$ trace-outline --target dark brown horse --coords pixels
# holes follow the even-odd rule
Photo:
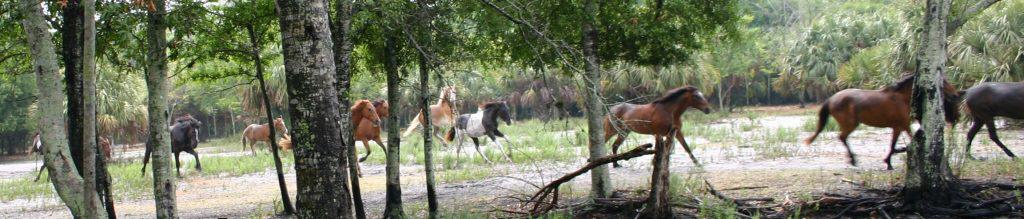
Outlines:
[[[386,101],[381,100],[372,102],[373,109],[374,107],[379,120],[376,123],[372,120],[372,116],[368,118],[364,115],[357,123],[353,122],[352,124],[357,124],[353,127],[354,133],[354,140],[361,141],[366,151],[366,155],[358,160],[361,162],[365,161],[370,155],[372,150],[368,142],[372,140],[386,152],[386,148],[382,142],[381,135],[381,127],[378,125],[380,120],[389,116],[389,105]],[[361,114],[365,114],[358,111],[361,109],[353,108],[351,110],[352,115]]]
[[[879,90],[846,89],[835,94],[823,103],[818,118],[818,123],[815,133],[805,140],[805,144],[811,144],[823,129],[830,115],[838,122],[840,130],[839,139],[847,149],[851,165],[857,166],[855,156],[847,142],[848,136],[862,123],[871,127],[889,128],[893,130],[889,153],[884,160],[889,170],[893,169],[891,163],[891,155],[901,152],[906,148],[897,150],[896,145],[901,133],[905,133],[910,137],[911,111],[910,103],[915,77],[911,75],[903,78],[892,85]],[[954,124],[958,115],[957,110],[949,110],[950,106],[956,105],[951,99],[956,98],[957,94],[955,88],[944,80],[942,91],[945,95],[944,99],[946,110],[945,120]]]
[[[681,126],[680,116],[689,108],[697,108],[706,114],[710,112],[709,105],[702,93],[692,86],[686,86],[668,91],[665,95],[648,104],[641,105],[626,103],[622,103],[614,106],[609,110],[609,114],[605,119],[605,139],[606,143],[613,136],[618,136],[612,147],[613,154],[617,154],[618,148],[626,139],[631,132],[648,135],[654,135],[656,142],[663,142],[665,137],[674,134],[676,138],[689,155],[694,164],[699,164],[679,130]],[[612,166],[619,167],[617,162]],[[668,133],[674,129],[676,133]]]
[[[964,112],[969,115],[973,123],[967,134],[966,154],[971,158],[970,151],[972,141],[983,125],[987,128],[990,139],[994,142],[1011,158],[1015,158],[1015,156],[998,138],[994,121],[994,117],[1006,117],[1016,119],[1024,119],[1024,83],[1016,82],[1018,83],[986,83],[972,87],[964,92]]]
[[[196,165],[195,167],[198,171],[202,171],[200,160],[198,154],[195,150],[198,146],[199,140],[199,129],[202,123],[188,114],[175,119],[175,124],[169,127],[170,132],[172,153],[175,155],[176,170],[178,175],[180,176],[180,162],[179,155],[183,151],[193,155],[196,161]],[[148,143],[144,154],[143,161],[142,174],[144,175],[146,167],[153,150]]]
[[[267,123],[261,125],[253,124],[246,127],[243,132],[241,141],[243,146],[243,152],[246,147],[249,147],[251,150],[254,157],[256,153],[254,145],[258,142],[264,142],[269,145],[273,137],[270,136],[270,125]],[[288,130],[282,117],[277,117],[279,118],[274,119],[274,127],[277,132],[276,134],[287,135]]]

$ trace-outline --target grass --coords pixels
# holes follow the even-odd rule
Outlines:
[[[191,177],[223,177],[238,176],[266,171],[273,168],[273,159],[269,152],[263,150],[258,152],[258,156],[204,156],[204,152],[199,152],[203,167],[203,172],[196,172],[194,168],[194,162],[187,153],[182,153],[182,177],[186,180]],[[116,198],[122,200],[151,196],[152,192],[152,170],[148,167],[145,176],[141,174],[141,163],[139,159],[128,159],[130,160],[113,162],[108,165],[108,170],[112,178],[112,189]],[[26,176],[10,180],[0,181],[0,201],[9,201],[17,199],[56,198],[52,185],[47,178],[45,172],[39,182],[33,182],[34,175]],[[213,150],[214,151],[221,150],[229,140],[225,139],[218,139],[200,144],[201,151]],[[287,173],[293,170],[293,157],[291,152],[281,152],[284,169]]]

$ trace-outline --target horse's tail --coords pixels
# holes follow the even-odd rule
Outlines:
[[[402,137],[406,137],[408,136],[420,125],[421,121],[420,121],[423,114],[422,111],[421,112],[417,114],[409,125],[407,129],[403,132]]]
[[[151,147],[147,141],[145,148],[145,150],[143,160],[143,165],[141,170],[142,174],[142,176],[145,176],[146,167],[147,165],[152,152]]]
[[[246,145],[247,136],[250,131],[251,126],[247,126],[243,131],[241,138],[242,148],[243,153],[245,149],[247,144]]]
[[[820,132],[822,132],[824,128],[828,121],[828,118],[830,114],[829,107],[829,102],[827,99],[822,105],[821,109],[818,115],[818,122],[815,133],[813,135],[806,139],[804,143],[808,145],[812,143],[816,138]]]
[[[447,142],[451,142],[454,140],[455,136],[455,127],[451,127],[447,133],[445,137],[445,139]]]

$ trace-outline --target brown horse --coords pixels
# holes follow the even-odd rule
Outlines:
[[[97,142],[105,158],[104,161],[110,162],[111,154],[111,147],[112,141],[105,137],[99,136]],[[32,147],[30,153],[30,155],[38,153],[37,154],[41,157],[38,159],[42,160],[42,144],[40,138],[40,133],[37,132],[34,136],[32,142]],[[44,169],[46,165],[42,164],[37,172],[37,176],[34,181],[38,182]]]
[[[377,122],[374,122],[371,117],[362,116],[358,123],[352,122],[357,125],[353,127],[354,133],[354,139],[357,141],[361,141],[366,151],[366,155],[359,159],[359,163],[365,161],[370,155],[372,150],[368,142],[372,140],[386,152],[386,148],[382,142],[381,135],[381,129],[379,126],[379,120],[389,116],[389,104],[385,101],[374,101],[371,105],[375,108],[377,117]],[[354,119],[356,114],[366,114],[364,113],[360,113],[356,108],[352,108],[351,111]],[[364,109],[368,109],[365,106]]]
[[[450,86],[442,88],[440,97],[437,104],[431,105],[429,106],[430,110],[431,124],[435,130],[445,130],[454,126],[456,118],[459,115],[456,111],[455,103],[457,100],[455,87]],[[419,112],[402,135],[402,137],[409,136],[417,127],[423,123],[422,112]],[[451,143],[441,136],[441,131],[434,131],[434,137],[439,139],[445,144]]]
[[[270,131],[270,125],[266,123],[261,125],[253,124],[246,127],[243,132],[241,142],[242,142],[243,150],[248,146],[251,150],[253,155],[256,155],[254,144],[258,142],[264,142],[269,145],[271,140]],[[283,135],[288,133],[288,130],[284,123],[283,118],[279,116],[278,118],[274,119],[274,126],[277,133]]]
[[[688,109],[692,107],[700,110],[706,114],[710,112],[709,105],[702,93],[692,86],[686,86],[668,91],[665,95],[648,104],[641,105],[626,103],[622,103],[614,106],[609,110],[609,114],[605,119],[605,141],[607,142],[613,135],[618,137],[612,146],[612,154],[617,154],[618,148],[626,139],[631,132],[654,136],[656,142],[662,142],[665,137],[674,134],[676,138],[689,155],[694,164],[700,165],[679,130],[681,126],[680,116]],[[616,161],[614,167],[620,166]],[[673,129],[678,131],[670,133]]]
[[[1015,83],[986,83],[975,86],[963,92],[965,112],[969,115],[973,123],[967,134],[966,155],[971,158],[970,151],[972,141],[983,125],[987,128],[989,138],[994,142],[1011,158],[1017,158],[998,138],[994,121],[994,117],[1004,117],[1016,119],[1024,119],[1024,83],[1017,82]]]
[[[840,130],[839,138],[847,150],[851,165],[857,166],[855,156],[847,142],[848,136],[862,123],[871,127],[889,128],[893,130],[889,153],[884,160],[889,170],[893,169],[891,163],[891,156],[906,149],[896,149],[896,144],[901,133],[905,133],[912,138],[910,131],[911,116],[910,112],[911,108],[910,103],[915,76],[911,75],[903,78],[892,85],[879,90],[846,89],[835,94],[824,102],[819,113],[818,124],[815,133],[805,140],[805,144],[811,144],[823,129],[830,115],[838,122]],[[948,110],[954,105],[951,99],[958,96],[954,87],[945,80],[942,90],[945,96],[944,100],[946,111],[945,119],[954,124],[959,116],[957,110]]]

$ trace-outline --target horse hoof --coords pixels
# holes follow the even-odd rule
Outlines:
[[[363,157],[359,159],[358,162],[363,162],[369,157]]]
[[[622,166],[618,164],[616,164],[618,163],[613,163],[613,168],[619,168]]]

